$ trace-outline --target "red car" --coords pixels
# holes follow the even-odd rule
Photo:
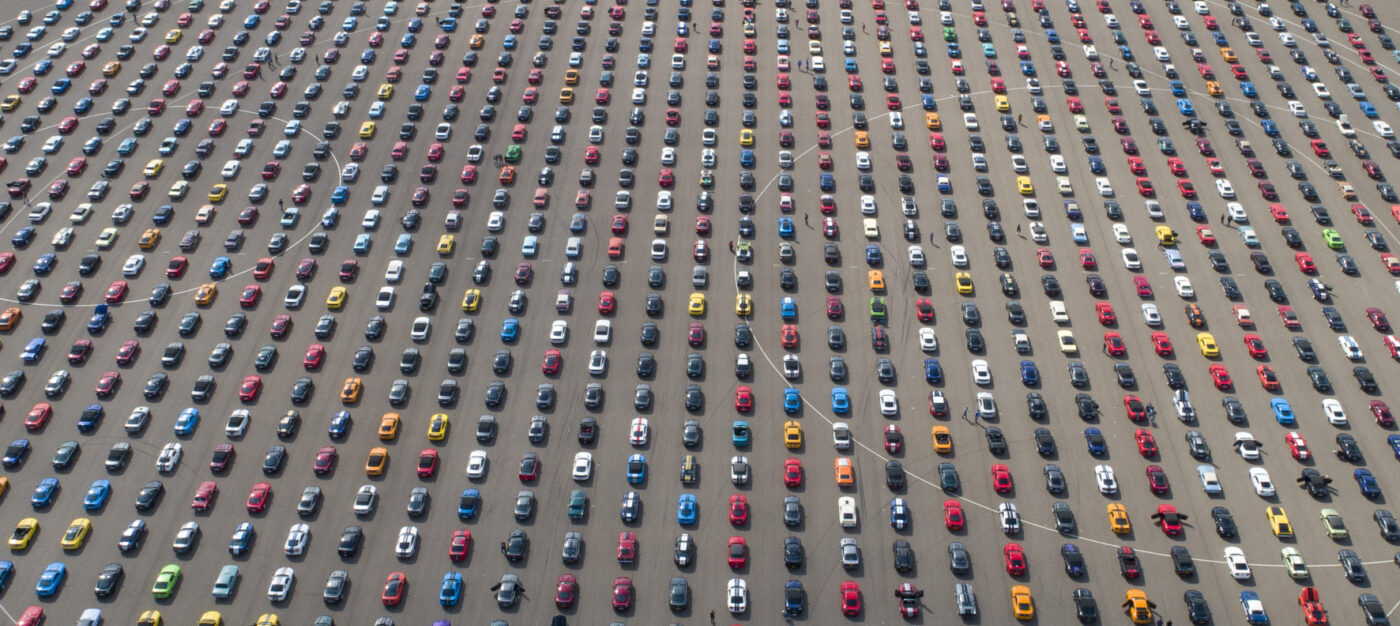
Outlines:
[[[893,424],[888,424],[884,431],[884,446],[887,452],[894,454],[899,453],[902,448],[903,442],[903,438],[902,433],[897,425]]]
[[[793,349],[797,348],[799,337],[798,332],[794,324],[784,324],[780,330],[781,342],[784,348]]]
[[[198,487],[191,504],[191,508],[196,511],[205,511],[209,509],[217,492],[217,484],[213,481],[203,481]]]
[[[688,327],[687,338],[689,345],[694,346],[700,346],[705,342],[706,336],[703,323],[699,322],[691,322]]]
[[[826,301],[826,313],[829,319],[834,320],[840,319],[844,313],[844,309],[841,300],[839,296],[827,296]]]
[[[562,364],[562,356],[560,351],[556,349],[548,349],[543,357],[542,366],[543,373],[547,375],[553,375],[558,373]]]
[[[564,609],[572,606],[576,600],[578,592],[578,584],[575,576],[571,574],[563,574],[559,576],[554,601],[557,608]]]
[[[93,349],[93,345],[90,339],[79,339],[74,342],[67,355],[67,360],[70,364],[77,365],[84,364]]]
[[[617,235],[623,235],[627,232],[628,226],[628,221],[625,215],[618,214],[613,216],[610,227],[612,234]]]
[[[469,553],[472,539],[470,530],[466,529],[458,529],[453,532],[449,547],[449,557],[452,562],[460,561],[466,558]]]
[[[745,567],[747,561],[748,551],[746,543],[742,536],[731,536],[728,541],[727,558],[728,565],[732,568],[737,569]]]
[[[1372,324],[1374,329],[1385,334],[1390,331],[1391,327],[1385,314],[1381,309],[1374,307],[1370,307],[1366,309],[1367,317]]]
[[[271,338],[278,339],[284,338],[290,332],[292,325],[292,320],[290,316],[286,314],[280,314],[275,317],[270,330]]]
[[[127,340],[121,344],[115,358],[116,362],[120,365],[129,365],[133,363],[139,351],[139,341],[135,340]]]
[[[1260,365],[1256,367],[1256,373],[1261,385],[1265,390],[1274,391],[1280,389],[1280,383],[1276,372],[1270,365]]]
[[[95,392],[98,398],[107,398],[114,395],[121,382],[121,377],[119,373],[114,371],[108,371],[101,376],[95,387]]]
[[[632,578],[623,576],[615,578],[613,584],[612,601],[612,605],[615,611],[624,611],[629,609],[632,605],[634,589],[632,583]]]
[[[919,321],[925,323],[933,323],[935,315],[932,303],[928,298],[920,298],[915,301],[916,310],[916,314]]]
[[[840,587],[841,607],[843,615],[852,616],[859,615],[862,610],[862,602],[860,589],[857,583],[853,581],[843,581]]]
[[[729,500],[729,519],[732,525],[737,526],[741,526],[747,524],[749,516],[749,509],[746,497],[741,494],[732,494]]]
[[[87,163],[84,157],[79,156],[72,159],[66,169],[66,173],[70,176],[78,176],[82,174],[86,168]]]
[[[1299,252],[1295,254],[1295,262],[1302,273],[1311,275],[1317,273],[1317,267],[1314,260],[1308,252]]]
[[[1388,406],[1384,401],[1378,400],[1372,400],[1369,404],[1369,408],[1375,419],[1377,425],[1384,427],[1389,427],[1394,426],[1395,422]]]
[[[333,446],[327,445],[320,448],[313,462],[313,470],[316,475],[323,475],[329,473],[334,469],[338,454],[337,449]]]
[[[1139,452],[1143,457],[1148,458],[1155,457],[1158,453],[1158,448],[1151,430],[1140,428],[1134,431],[1134,436]]]
[[[945,521],[945,525],[948,530],[961,530],[965,528],[965,520],[962,507],[959,501],[955,499],[947,499],[943,505],[943,513]]]
[[[1014,542],[1010,542],[1005,545],[1003,550],[1005,566],[1009,575],[1016,576],[1020,576],[1025,575],[1028,565],[1025,554],[1022,547],[1018,544]]]
[[[71,304],[77,301],[83,291],[82,283],[75,281],[70,281],[64,285],[60,292],[59,297],[60,301],[64,304]]]
[[[1095,305],[1096,313],[1101,324],[1105,326],[1110,326],[1116,324],[1116,315],[1110,303],[1104,302],[1100,302]]]
[[[998,463],[993,465],[991,468],[994,490],[998,493],[1009,493],[1013,487],[1013,482],[1011,473],[1007,465]]]
[[[1186,199],[1193,199],[1197,197],[1196,191],[1192,182],[1188,179],[1178,180],[1177,185],[1181,196]]]
[[[1141,196],[1150,198],[1155,196],[1155,189],[1150,179],[1143,177],[1138,177],[1136,180],[1136,186]]]
[[[261,377],[255,374],[244,378],[240,387],[239,396],[242,401],[247,402],[255,401],[259,395],[262,384]]]
[[[1093,270],[1097,269],[1096,259],[1091,250],[1084,248],[1079,250],[1079,256],[1081,263],[1082,269],[1087,270]]]
[[[246,509],[249,514],[264,512],[272,495],[272,486],[266,482],[259,482],[253,486],[246,501]]]
[[[619,535],[617,547],[617,561],[621,563],[629,563],[634,562],[637,548],[637,540],[634,532],[623,531]]]
[[[1297,314],[1291,306],[1285,305],[1277,307],[1278,313],[1286,328],[1291,329],[1301,329],[1301,322]]]
[[[259,285],[253,284],[246,285],[240,296],[239,301],[240,305],[244,308],[251,308],[256,306],[260,299],[261,289]]]
[[[1221,364],[1213,364],[1209,366],[1208,370],[1214,384],[1218,389],[1227,390],[1232,387],[1232,381],[1227,368]]]
[[[1054,266],[1054,260],[1051,251],[1046,248],[1038,248],[1036,252],[1038,263],[1042,268],[1049,269]]]
[[[795,458],[789,458],[784,461],[784,468],[783,479],[785,486],[792,488],[801,487],[803,476],[803,468],[800,460]]]
[[[256,280],[265,280],[269,279],[275,264],[273,258],[269,257],[265,257],[258,260],[254,266],[253,275]]]
[[[1126,355],[1127,350],[1126,345],[1120,334],[1114,331],[1107,331],[1104,336],[1104,342],[1105,348],[1110,355],[1117,357]]]
[[[53,412],[51,404],[46,402],[41,402],[34,405],[28,413],[24,423],[26,430],[32,431],[42,429],[52,416]]]
[[[1150,338],[1157,354],[1161,356],[1168,356],[1172,354],[1173,348],[1168,335],[1164,332],[1160,331],[1156,331],[1152,333]]]
[[[1300,590],[1298,597],[1301,611],[1308,626],[1325,626],[1329,623],[1329,619],[1321,601],[1318,588],[1309,586]]]
[[[695,228],[695,232],[701,235],[708,234],[711,230],[711,222],[708,216],[701,215],[696,217]]]
[[[1123,405],[1128,418],[1134,422],[1141,422],[1147,420],[1146,408],[1140,397],[1136,395],[1130,394],[1123,397]]]
[[[1311,453],[1306,441],[1300,434],[1295,431],[1291,431],[1286,434],[1285,439],[1291,454],[1297,460],[1305,460],[1311,457]]]
[[[416,473],[419,478],[429,478],[433,476],[437,470],[439,457],[437,449],[427,448],[420,451],[416,468]]]
[[[1136,289],[1137,294],[1140,298],[1147,299],[1153,297],[1153,291],[1149,281],[1148,281],[1146,277],[1139,275],[1135,275],[1132,279]]]
[[[605,291],[602,293],[598,294],[598,312],[604,315],[612,315],[617,309],[617,294],[610,291]]]
[[[1251,357],[1258,359],[1263,359],[1268,357],[1268,352],[1260,336],[1252,333],[1244,336],[1243,340]]]
[[[382,602],[384,606],[389,607],[397,606],[402,601],[408,585],[405,574],[401,572],[392,572],[386,579],[381,597]]]
[[[1160,504],[1152,518],[1157,520],[1165,535],[1172,536],[1180,535],[1183,531],[1183,527],[1181,521],[1184,517],[1178,514],[1176,508],[1170,504]]]
[[[532,482],[537,480],[540,462],[537,454],[531,453],[526,453],[521,460],[518,476],[521,482]]]
[[[1150,490],[1155,494],[1161,495],[1167,493],[1170,488],[1166,473],[1162,467],[1158,465],[1150,465],[1145,468],[1145,472],[1148,480]]]

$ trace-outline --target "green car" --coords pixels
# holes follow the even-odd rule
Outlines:
[[[587,503],[587,497],[585,493],[582,489],[576,489],[571,492],[568,507],[568,515],[570,519],[582,519],[586,513]]]
[[[882,323],[886,321],[887,313],[887,308],[885,298],[879,296],[870,298],[869,307],[869,312],[872,323]]]
[[[1343,241],[1338,231],[1331,228],[1327,228],[1322,231],[1323,238],[1330,249],[1340,249],[1344,247]]]
[[[512,144],[507,149],[504,158],[506,162],[513,163],[517,163],[521,160],[522,152],[521,146],[518,144]]]
[[[943,37],[946,42],[955,42],[958,38],[956,30],[952,27],[943,27]]]
[[[152,589],[153,597],[158,600],[170,598],[178,585],[181,573],[181,569],[179,565],[175,564],[170,564],[163,567],[157,577]]]

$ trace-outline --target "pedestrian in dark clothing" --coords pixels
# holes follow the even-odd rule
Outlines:
[[[277,201],[277,208],[282,209],[286,208],[287,204],[285,200],[278,198]]]
[[[729,251],[732,253],[735,251],[735,246],[733,241],[732,240],[728,242]]]
[[[712,626],[715,624],[715,617],[716,613],[713,609],[710,612],[710,619]]]
[[[805,213],[804,214],[804,224],[810,226],[810,215]]]

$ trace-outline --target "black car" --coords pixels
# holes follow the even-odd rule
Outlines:
[[[295,404],[305,404],[309,401],[314,388],[314,383],[310,377],[299,377],[293,384],[290,394],[291,401]]]
[[[906,473],[900,462],[896,460],[889,460],[885,466],[885,474],[887,487],[893,491],[898,491],[903,489],[906,483]]]
[[[1204,624],[1212,622],[1212,615],[1204,596],[1201,592],[1194,589],[1185,591],[1184,600],[1188,613],[1187,615],[1193,624]]]
[[[1039,392],[1028,392],[1026,397],[1028,414],[1031,419],[1039,421],[1045,419],[1049,416],[1047,403]]]
[[[1076,616],[1081,623],[1091,623],[1097,621],[1099,616],[1097,604],[1090,590],[1086,588],[1080,587],[1073,590],[1072,597],[1075,606]]]
[[[337,552],[340,557],[345,558],[353,558],[359,550],[362,543],[364,535],[362,529],[356,525],[350,525],[345,528],[340,537],[337,547]]]
[[[100,572],[94,588],[95,595],[100,598],[107,598],[118,590],[124,577],[124,571],[122,565],[118,563],[111,563],[103,568]]]
[[[138,511],[142,511],[149,510],[156,506],[163,495],[164,491],[164,487],[162,482],[158,480],[152,480],[144,485],[139,492],[135,502],[135,506]]]
[[[1337,451],[1337,455],[1344,460],[1351,462],[1360,462],[1363,457],[1355,437],[1346,433],[1339,433],[1336,437]]]
[[[1186,578],[1194,576],[1196,571],[1192,557],[1186,547],[1182,546],[1172,546],[1170,554],[1174,569],[1177,575]]]
[[[1217,506],[1212,509],[1211,513],[1218,535],[1223,538],[1230,538],[1236,536],[1237,532],[1237,527],[1232,515],[1229,510],[1221,506]]]
[[[995,426],[988,426],[985,433],[990,452],[994,455],[998,456],[1006,454],[1008,450],[1008,446],[1006,438],[1000,428]]]
[[[262,465],[262,470],[265,475],[274,475],[280,473],[285,465],[287,456],[287,450],[284,446],[278,445],[274,445],[270,447],[265,455]]]
[[[900,572],[906,572],[911,571],[914,565],[914,553],[911,545],[909,541],[902,539],[897,539],[892,544],[892,550],[894,558],[895,569]]]
[[[800,568],[803,564],[805,559],[805,550],[799,538],[790,535],[783,540],[783,561],[785,566],[790,569]]]

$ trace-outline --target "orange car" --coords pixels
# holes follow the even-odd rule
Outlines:
[[[854,472],[851,459],[847,457],[840,457],[834,460],[834,472],[837,485],[843,487],[849,487],[854,485]]]
[[[781,329],[781,341],[784,348],[793,349],[797,348],[798,338],[798,333],[794,324],[784,324]]]

